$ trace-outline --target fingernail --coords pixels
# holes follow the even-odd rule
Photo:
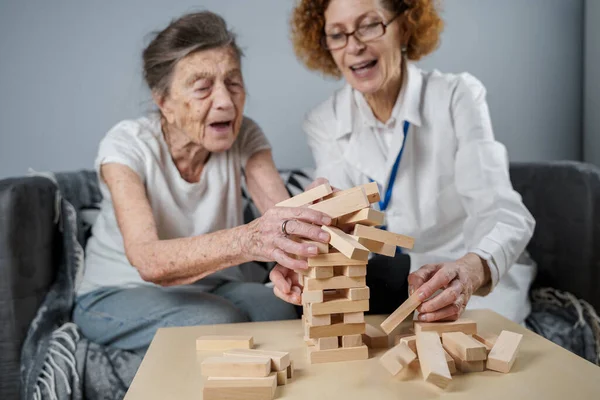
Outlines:
[[[319,239],[323,241],[328,241],[329,239],[329,234],[325,232],[321,232],[320,234],[319,232]]]
[[[328,216],[324,216],[322,219],[322,223],[325,225],[330,225],[332,221],[332,218]]]
[[[318,250],[316,246],[309,246],[308,248],[308,252],[312,254],[317,254],[318,252]]]
[[[426,298],[425,293],[421,291],[421,292],[418,293],[418,298],[422,301],[424,301]]]
[[[414,288],[411,286],[409,286],[409,294],[411,297],[414,292]]]
[[[420,314],[418,317],[420,321],[427,321],[428,317],[427,319],[427,314]]]

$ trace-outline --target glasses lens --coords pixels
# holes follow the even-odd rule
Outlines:
[[[373,23],[361,26],[359,28],[357,31],[357,35],[361,41],[367,41],[375,39],[383,35],[384,33],[384,28],[383,23],[379,22],[377,23]]]
[[[326,48],[330,50],[333,50],[341,48],[345,46],[347,37],[345,34],[340,33],[338,34],[334,34],[326,35],[325,38],[324,43]]]

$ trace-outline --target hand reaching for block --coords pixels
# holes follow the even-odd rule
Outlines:
[[[297,272],[278,264],[271,270],[269,277],[274,285],[274,294],[281,299],[292,304],[301,305],[302,299],[302,293],[303,287],[301,277]]]

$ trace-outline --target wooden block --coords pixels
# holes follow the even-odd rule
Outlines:
[[[399,343],[403,343],[409,347],[409,348],[415,352],[417,352],[416,343],[416,335],[414,335],[408,334],[408,336],[402,337],[399,338]]]
[[[369,207],[370,204],[363,188],[357,187],[359,188],[350,189],[348,192],[309,206],[311,209],[323,212],[333,218],[338,218],[344,215]]]
[[[304,283],[304,290],[318,290],[339,289],[359,287],[366,287],[366,281],[365,277],[359,277],[333,276],[335,277],[324,279],[317,279],[309,278],[305,279]]]
[[[477,326],[475,321],[467,319],[459,319],[452,322],[414,322],[415,333],[420,332],[427,332],[431,331],[436,332],[440,335],[446,332],[462,332],[468,335],[471,335],[477,332]]]
[[[306,314],[306,322],[311,326],[324,326],[331,325],[332,321],[331,320],[331,315],[327,314],[321,315],[315,315],[312,309],[312,305],[321,304],[324,303],[310,303],[309,309]]]
[[[338,300],[334,300],[321,303],[315,303],[311,305],[311,311],[313,316],[320,315],[343,313],[348,313],[361,312],[368,311],[369,307],[369,301],[367,300],[354,301],[346,299],[340,299]]]
[[[357,334],[355,335],[346,335],[342,336],[342,347],[346,348],[353,347],[358,347],[363,345],[362,336],[363,335]]]
[[[238,357],[271,358],[271,371],[279,371],[285,369],[289,366],[290,362],[290,357],[289,353],[285,352],[267,350],[249,349],[231,349],[223,352],[223,356]]]
[[[329,266],[330,267],[310,267],[307,269],[308,273],[307,276],[311,278],[322,279],[330,278],[334,276],[334,274],[333,267]]]
[[[388,334],[389,334],[401,323],[410,315],[414,312],[414,311],[421,303],[418,297],[418,292],[416,292],[411,296],[390,315],[381,325],[382,330]]]
[[[464,361],[459,358],[453,358],[457,369],[458,370],[464,373],[481,372],[485,371],[485,364],[486,362],[482,360],[478,361]]]
[[[294,373],[294,365],[293,360],[290,360],[290,364],[287,369],[287,376],[288,380],[291,379],[293,379]]]
[[[504,330],[500,334],[488,356],[486,368],[488,369],[504,373],[508,373],[512,367],[516,359],[522,341],[523,335]]]
[[[351,236],[371,252],[378,254],[384,255],[390,257],[394,257],[396,253],[397,247],[394,245],[384,243],[375,241],[370,239],[362,238],[352,235]]]
[[[366,324],[365,329],[363,336],[363,341],[368,347],[373,348],[389,348],[389,340],[386,334],[370,324]]]
[[[443,389],[448,386],[452,379],[448,366],[444,350],[439,336],[434,332],[417,332],[417,338],[416,342],[420,365],[424,380],[437,386]]]
[[[365,208],[355,212],[341,217],[338,219],[337,224],[339,226],[354,224],[359,224],[367,226],[376,226],[383,225],[385,220],[385,213],[375,210],[371,208]]]
[[[302,294],[302,302],[303,304],[308,303],[320,303],[324,301],[324,294],[322,290],[317,290],[313,291],[305,290]]]
[[[354,260],[347,257],[341,253],[337,253],[329,252],[331,253],[318,255],[307,259],[308,267],[321,267],[336,266],[359,265],[365,265],[365,261],[361,260]]]
[[[276,206],[281,207],[299,207],[313,202],[327,196],[333,192],[333,191],[329,183],[325,183],[314,188],[299,194],[289,199],[283,201],[276,204]]]
[[[318,338],[317,343],[317,349],[319,350],[323,350],[336,349],[339,347],[339,343],[337,335],[332,337],[326,337]]]
[[[201,363],[202,376],[221,377],[265,377],[269,375],[271,371],[271,359],[266,357],[262,358],[256,357],[208,357]]]
[[[312,364],[334,362],[340,362],[358,360],[364,360],[368,359],[368,347],[363,345],[358,347],[348,348],[342,348],[320,351],[313,347],[308,347],[309,362]]]
[[[350,259],[368,261],[369,250],[362,245],[350,236],[338,228],[326,226],[320,228],[330,234],[330,245]]]
[[[296,242],[312,245],[317,247],[318,253],[319,254],[325,254],[329,253],[329,244],[310,240],[296,236],[291,235],[288,237]]]
[[[252,336],[231,336],[210,335],[206,336],[197,337],[196,344],[196,350],[217,351],[222,351],[236,348],[251,349],[254,347],[253,338]]]
[[[316,346],[318,342],[317,341],[317,340],[313,338],[309,338],[309,337],[305,335],[304,337],[304,341],[306,345],[311,346]]]
[[[340,323],[324,326],[307,326],[308,334],[307,336],[314,339],[322,337],[341,336],[357,334],[361,334],[365,332],[365,324],[347,324]]]
[[[343,316],[343,322],[347,324],[358,323],[364,323],[365,321],[364,316],[364,312],[355,312],[351,313],[344,313]]]
[[[282,386],[287,385],[287,368],[276,372],[277,380],[277,384],[278,386]]]
[[[369,300],[370,298],[370,291],[369,287],[364,287],[360,288],[356,288],[344,289],[341,292],[345,297],[351,300]]]
[[[342,267],[337,267],[335,268],[340,268],[341,272],[341,275],[343,275],[351,277],[355,277],[366,276],[367,274],[367,267],[365,266],[344,266]]]
[[[444,353],[448,368],[451,375],[456,373],[457,369],[455,361],[453,357],[444,349]],[[418,359],[416,359],[411,363],[410,367],[417,369],[420,369],[420,364]],[[415,342],[415,348],[416,346],[416,340]],[[416,352],[416,353],[418,357],[418,352]]]
[[[370,183],[358,186],[357,187],[341,191],[334,192],[328,195],[326,198],[327,199],[343,195],[347,193],[360,187],[362,187],[364,190],[370,203],[375,203],[380,201],[380,193],[376,182],[372,182]]]
[[[241,399],[248,400],[270,400],[274,398],[277,385],[277,374],[274,373],[266,377],[256,378],[209,377],[203,386],[203,400],[237,400]]]
[[[464,361],[484,361],[487,357],[487,351],[484,345],[471,337],[461,332],[447,332],[441,334],[443,347],[451,354],[455,355]]]
[[[475,334],[474,333],[473,338],[481,343],[485,346],[488,353],[490,352],[497,340],[498,336],[498,335],[492,333],[484,332],[479,332]]]
[[[417,357],[416,355],[409,347],[402,343],[401,343],[386,352],[380,359],[380,363],[394,376],[398,375],[402,369],[409,366]]]
[[[353,234],[355,236],[360,237],[409,249],[412,249],[414,245],[414,238],[404,235],[398,234],[372,227],[357,224],[354,229]]]

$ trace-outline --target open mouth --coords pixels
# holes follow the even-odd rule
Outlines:
[[[208,124],[212,127],[218,129],[225,129],[231,127],[233,122],[232,120],[224,120],[222,121],[218,121]]]
[[[378,61],[379,60],[375,59],[373,60],[367,61],[350,66],[350,69],[355,72],[359,73],[368,71],[376,65]]]

